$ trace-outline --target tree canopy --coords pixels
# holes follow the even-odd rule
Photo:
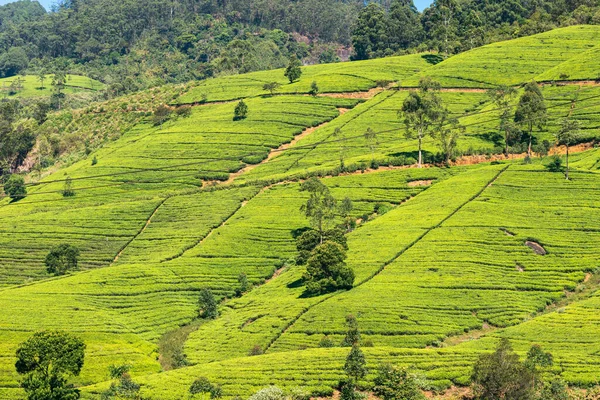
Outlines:
[[[20,345],[16,353],[17,360],[15,366],[18,373],[25,376],[21,384],[25,390],[30,400],[46,399],[51,400],[73,400],[79,398],[79,390],[66,382],[68,377],[79,375],[84,363],[85,344],[80,339],[63,332],[46,331],[36,333]]]

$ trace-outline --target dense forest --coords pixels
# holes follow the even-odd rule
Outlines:
[[[209,77],[219,73],[241,73],[284,66],[290,56],[295,55],[306,63],[335,62],[353,50],[353,59],[363,59],[419,50],[432,50],[451,55],[486,43],[537,33],[559,26],[588,23],[600,23],[600,0],[532,0],[528,1],[504,0],[437,0],[421,14],[410,0],[382,0],[367,2],[356,0],[63,0],[49,13],[36,1],[22,0],[0,7],[0,77],[19,74],[61,71],[86,75],[107,83],[109,94],[116,95],[170,82],[181,82]]]
[[[530,0],[526,1],[510,0],[437,0],[420,14],[411,0],[392,0],[383,4],[372,2],[361,11],[354,26],[352,40],[354,48],[354,58],[361,59],[374,58],[414,50],[432,50],[447,54],[454,54],[490,43],[539,33],[559,27],[580,24],[600,24],[600,0]]]

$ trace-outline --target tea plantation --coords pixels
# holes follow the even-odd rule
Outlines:
[[[299,387],[315,396],[330,396],[341,378],[348,348],[342,347],[347,315],[356,315],[371,381],[381,362],[409,367],[423,376],[428,390],[467,386],[476,357],[492,350],[501,338],[509,338],[520,355],[538,343],[556,359],[552,372],[574,387],[590,387],[600,382],[600,344],[598,340],[600,208],[600,87],[594,82],[600,70],[596,52],[600,27],[577,26],[477,48],[435,64],[436,55],[424,53],[355,62],[306,66],[300,79],[291,84],[278,69],[158,88],[74,110],[51,114],[44,126],[47,140],[60,140],[68,150],[57,166],[25,175],[26,198],[0,198],[0,399],[25,399],[15,367],[17,347],[35,332],[53,329],[79,336],[87,345],[82,373],[72,380],[86,399],[98,399],[110,385],[109,366],[128,365],[144,399],[187,399],[190,385],[200,376],[222,386],[223,398],[246,398],[269,384],[291,389]],[[301,209],[309,197],[302,184],[316,175],[339,203],[348,198],[353,206],[346,216],[336,215],[333,224],[348,224],[346,263],[355,273],[353,288],[309,297],[302,278],[307,267],[297,262],[296,238],[311,226]],[[552,156],[524,158],[523,140],[513,145],[513,156],[503,157],[504,139],[498,130],[501,113],[484,90],[503,83],[516,87],[515,106],[526,82],[539,80],[547,109],[547,123],[533,131],[533,145],[548,144],[551,155],[565,152],[554,140],[565,116],[577,121],[582,130],[570,152],[570,179],[549,164]],[[418,141],[404,137],[405,126],[398,113],[412,88],[426,75],[441,82],[441,101],[466,129],[457,142],[457,155],[449,167],[439,162],[440,142],[428,136],[423,140],[426,168],[414,168]],[[61,243],[79,248],[78,268],[60,277],[47,272],[46,255]],[[199,318],[199,295],[208,288],[218,303],[218,318]],[[96,90],[96,83],[70,78],[70,84]],[[233,118],[241,99],[247,107],[247,115]],[[171,110],[165,119],[156,119],[158,106]],[[273,94],[263,88],[270,82],[279,83]],[[19,95],[37,95],[34,86]]]

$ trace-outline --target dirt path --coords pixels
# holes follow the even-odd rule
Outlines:
[[[229,178],[222,184],[227,185],[232,184],[235,179],[242,175],[251,171],[259,166],[264,164],[268,162],[272,159],[277,155],[294,146],[300,141],[313,133],[317,130],[329,124],[332,121],[328,121],[321,124],[317,126],[311,127],[306,129],[299,134],[295,136],[291,142],[283,144],[277,148],[271,150],[266,158],[258,164],[248,165],[242,169],[235,173],[230,174]],[[338,117],[344,114],[350,110],[343,108],[338,108],[339,113]]]
[[[347,291],[351,291],[367,283],[375,278],[391,264],[416,245],[433,231],[440,227],[468,204],[480,197],[490,184],[496,181],[510,166],[506,166],[499,171],[481,190],[446,216],[441,221],[427,229],[412,242],[407,245],[398,253],[389,260],[383,263],[377,271],[360,282],[354,285],[355,286]],[[346,291],[332,293],[315,303],[306,307],[295,317],[286,326],[278,335],[274,337],[265,349],[265,352],[269,350],[276,342],[280,338],[304,315],[315,307],[334,297],[335,297],[341,293],[346,293]]]
[[[111,262],[110,266],[114,265],[118,260],[122,254],[136,238],[143,234],[150,224],[152,219],[163,205],[170,197],[166,197],[157,205],[151,214],[146,221],[143,227],[126,243],[116,255],[112,262]]]

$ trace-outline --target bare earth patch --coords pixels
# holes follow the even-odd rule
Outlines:
[[[420,180],[416,181],[412,181],[407,183],[407,186],[410,187],[418,187],[429,186],[431,185],[433,181],[431,180]]]

